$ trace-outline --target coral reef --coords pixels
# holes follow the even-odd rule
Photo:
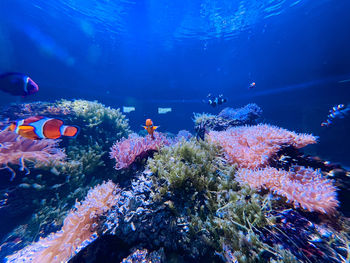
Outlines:
[[[114,168],[118,170],[125,168],[129,166],[134,162],[136,158],[142,158],[146,157],[149,153],[153,151],[158,151],[162,147],[169,144],[168,140],[163,134],[155,132],[154,134],[154,138],[153,140],[149,134],[145,137],[138,136],[137,134],[132,134],[126,139],[124,138],[114,144],[111,149],[110,157],[115,159],[116,163]]]
[[[274,218],[273,219],[270,224],[262,229],[259,236],[261,240],[271,245],[275,245],[282,246],[292,252],[298,260],[298,262],[330,262],[335,263],[344,262],[348,262],[350,257],[349,237],[346,237],[346,228],[343,233],[339,229],[337,230],[324,222],[317,220],[317,223],[312,221],[301,214],[298,211],[291,209],[280,210],[276,208],[270,211],[268,217]]]
[[[97,236],[96,230],[98,226],[98,221],[99,217],[117,203],[118,198],[117,194],[118,190],[117,186],[110,181],[99,185],[89,191],[84,201],[82,202],[77,202],[74,209],[70,212],[64,221],[62,229],[60,231],[50,234],[47,238],[42,238],[37,242],[19,251],[15,254],[8,257],[8,262],[17,262],[21,261],[26,262],[33,262],[48,263],[68,261],[70,258],[88,244],[92,242]]]
[[[255,103],[251,103],[241,108],[236,109],[230,108],[228,107],[223,109],[217,116],[225,119],[229,119],[238,121],[242,124],[239,125],[249,124],[253,124],[255,120],[256,120],[261,117],[262,113],[262,109],[256,104]]]
[[[236,178],[237,181],[241,183],[246,183],[251,187],[256,189],[267,188],[275,194],[286,197],[287,202],[292,202],[295,208],[300,207],[311,212],[314,211],[324,213],[334,212],[338,204],[336,196],[336,189],[331,180],[323,178],[323,177],[320,171],[316,171],[310,168],[298,167],[294,167],[290,171],[280,170],[270,167],[256,170],[246,169],[239,169]]]
[[[197,132],[204,128],[208,130],[218,131],[222,131],[232,127],[244,125],[249,125],[256,124],[257,120],[261,117],[262,111],[260,107],[253,103],[237,109],[229,108],[223,109],[218,115],[214,115],[203,113],[202,114],[194,113],[194,117],[195,129]]]
[[[78,144],[80,143],[72,142],[67,148],[66,146],[67,152],[67,160],[64,164],[57,167],[58,172],[68,174],[72,177],[76,176],[76,177],[82,174],[93,174],[97,169],[106,166],[105,162],[103,161],[104,151],[102,150],[102,146],[96,143],[89,145],[83,147]]]
[[[316,137],[304,134],[297,134],[284,129],[268,125],[258,125],[256,126],[247,126],[232,128],[226,131],[219,132],[211,131],[208,135],[208,140],[218,144],[224,148],[226,158],[231,164],[235,164],[240,168],[236,178],[240,183],[248,183],[250,187],[258,189],[265,188],[270,190],[275,194],[285,197],[288,202],[292,202],[295,207],[300,207],[311,212],[314,211],[325,213],[333,211],[339,205],[336,196],[336,189],[333,185],[332,181],[323,178],[320,172],[295,165],[294,170],[279,170],[268,166],[278,154],[278,152],[288,147],[301,148],[309,144],[316,143]]]
[[[121,263],[144,263],[148,262],[157,263],[165,262],[164,255],[164,251],[162,250],[158,251],[154,251],[150,253],[145,249],[139,250],[141,249],[137,249],[130,255],[126,258],[123,259]]]
[[[183,137],[179,142],[162,148],[153,157],[148,159],[148,166],[152,169],[135,174],[129,184],[114,197],[113,205],[100,214],[95,230],[100,238],[93,242],[97,246],[88,246],[72,258],[72,262],[80,262],[87,255],[94,255],[94,250],[104,248],[104,254],[117,256],[113,259],[137,260],[151,257],[145,250],[136,250],[128,257],[119,253],[113,253],[116,246],[106,244],[119,240],[125,249],[146,247],[152,251],[164,247],[166,262],[170,261],[171,257],[166,251],[176,251],[187,260],[201,262],[219,262],[221,256],[226,262],[296,262],[300,260],[304,262],[325,262],[327,255],[322,250],[335,254],[339,247],[346,246],[347,238],[337,238],[335,242],[312,243],[312,237],[317,235],[320,226],[315,224],[313,228],[307,228],[305,224],[311,224],[302,216],[294,217],[286,212],[277,213],[277,199],[262,192],[258,193],[243,184],[239,178],[239,173],[243,168],[236,170],[234,166],[229,166],[223,156],[223,151],[216,145],[193,139],[186,141]],[[306,168],[305,174],[314,171]],[[342,252],[341,256],[346,258],[347,254]],[[26,248],[19,253],[24,255]],[[311,251],[309,256],[304,250]],[[331,231],[327,227],[324,231]]]
[[[174,142],[171,143],[175,143],[181,141],[181,139],[188,140],[192,138],[193,137],[191,133],[189,131],[185,130],[180,130],[177,134],[174,139]]]
[[[126,136],[130,133],[128,121],[125,116],[121,113],[119,109],[113,109],[95,101],[91,102],[92,101],[82,100],[81,99],[72,101],[66,100],[62,100],[56,103],[56,107],[62,111],[70,112],[66,115],[72,118],[72,121],[77,125],[81,124],[82,129],[85,129],[90,132],[85,134],[89,136],[94,136],[94,139],[103,144],[112,144],[112,142],[116,140]],[[82,124],[80,121],[77,120],[82,120]]]
[[[20,136],[15,133],[8,131],[0,131],[0,164],[1,168],[6,168],[12,172],[12,176],[11,181],[15,175],[15,171],[8,164],[18,165],[21,171],[26,170],[29,172],[24,162],[29,162],[33,163],[36,167],[47,166],[53,165],[58,163],[63,160],[66,156],[63,150],[58,148],[58,142],[53,140],[48,139],[36,141],[31,140]]]
[[[220,243],[226,243],[232,250],[235,258],[240,262],[254,262],[261,259],[264,251],[274,249],[259,241],[256,230],[266,225],[267,221],[263,211],[270,207],[268,198],[260,196],[247,187],[239,186],[234,179],[235,171],[232,167],[228,167],[222,157],[219,148],[202,141],[197,142],[193,140],[188,142],[182,142],[171,147],[165,147],[148,162],[150,168],[158,176],[153,178],[157,186],[154,194],[153,199],[164,203],[179,218],[184,218],[188,229],[184,233],[181,244],[188,247],[188,256],[197,257],[202,256],[212,249],[221,250]],[[276,249],[275,254],[279,253]]]
[[[217,143],[224,149],[227,160],[232,164],[236,164],[242,168],[256,168],[268,166],[269,161],[278,151],[287,146],[292,146],[296,148],[301,148],[307,145],[316,143],[317,138],[315,136],[304,134],[298,134],[278,127],[265,124],[253,126],[244,126],[232,128],[225,131],[218,132],[214,131],[210,131],[208,135],[208,140],[213,143]]]
[[[196,190],[192,193],[198,192],[210,195],[211,186],[215,184],[217,176],[216,171],[220,168],[225,169],[221,159],[217,157],[220,152],[218,147],[202,142],[195,142],[193,139],[187,142],[183,140],[171,147],[164,147],[159,154],[155,154],[154,158],[149,160],[148,164],[152,172],[157,174],[160,180],[164,180],[164,183],[159,185],[159,192],[164,194],[168,192],[168,190],[182,192],[188,190]]]
[[[235,126],[245,124],[255,124],[261,113],[261,109],[253,103],[237,110],[226,108],[217,115],[195,115],[197,124],[203,131],[202,141],[197,141],[189,132],[181,131],[178,135],[155,133],[155,140],[133,134],[126,138],[130,132],[127,120],[120,112],[98,103],[81,100],[69,101],[63,100],[57,103],[38,103],[14,105],[6,113],[9,118],[17,115],[10,110],[18,110],[18,116],[26,117],[39,114],[64,118],[67,122],[81,127],[81,132],[76,139],[57,141],[67,154],[67,160],[42,167],[34,159],[30,174],[21,177],[26,171],[20,169],[24,158],[5,164],[18,173],[12,182],[5,176],[1,176],[0,203],[0,214],[4,222],[0,226],[0,233],[5,233],[0,248],[0,257],[7,257],[8,262],[98,262],[275,262],[348,262],[350,257],[349,236],[350,223],[339,211],[336,190],[343,189],[343,200],[347,201],[348,173],[343,170],[322,160],[304,155],[300,148],[316,142],[316,136],[299,134],[270,125]],[[0,152],[9,149],[9,144],[1,143]],[[107,179],[113,179],[119,186],[111,182],[101,183]]]
[[[79,136],[75,139],[84,144],[97,143],[103,147],[104,151],[107,151],[110,146],[114,141],[126,136],[130,133],[129,125],[125,115],[122,114],[119,109],[113,109],[95,101],[80,100],[63,100],[65,99],[55,102],[39,102],[20,104],[13,104],[1,110],[0,117],[3,119],[15,120],[19,118],[26,118],[35,115],[42,115],[50,117],[62,117],[66,122],[79,126],[81,129]]]
[[[56,141],[60,148],[64,148],[67,156],[64,162],[55,162],[49,165],[45,163],[45,167],[39,165],[39,161],[34,167],[29,166],[31,173],[26,176],[17,176],[10,183],[7,176],[3,176],[6,180],[1,181],[0,195],[3,203],[0,207],[0,213],[7,222],[7,226],[0,229],[7,247],[12,246],[12,238],[22,240],[13,245],[17,249],[26,245],[39,237],[43,237],[59,228],[70,207],[74,204],[75,200],[82,200],[86,194],[89,188],[100,183],[104,180],[113,179],[118,176],[118,172],[113,169],[113,162],[108,156],[108,151],[114,141],[128,135],[130,131],[128,121],[119,110],[106,107],[100,103],[83,100],[77,100],[71,101],[64,100],[56,102],[39,102],[20,104],[13,104],[1,110],[0,115],[4,121],[1,125],[6,125],[11,120],[39,115],[64,119],[67,123],[78,126],[82,129],[75,139],[64,138],[60,141]],[[18,175],[23,175],[25,171],[18,170],[21,166],[9,164],[9,167]],[[17,218],[29,218],[26,222]],[[4,254],[1,249],[0,257]]]
[[[169,217],[171,217],[171,212],[165,209],[165,207],[158,207],[158,203],[153,202],[151,196],[153,192],[154,185],[152,181],[152,173],[148,172],[144,172],[136,177],[131,183],[131,186],[120,192],[120,197],[117,206],[106,214],[103,225],[102,223],[99,233],[103,234],[114,235],[132,245],[138,241],[139,244],[144,243],[149,247],[153,244],[158,247],[164,242],[171,247],[173,239],[169,237],[181,235],[181,231],[182,227],[176,225],[172,226],[169,225]],[[170,240],[172,241],[168,241],[168,236]]]
[[[62,116],[66,115],[70,113],[67,109],[61,108],[56,105],[56,103],[37,101],[39,102],[24,103],[22,104],[14,103],[2,108],[0,114],[0,119],[4,120],[8,119],[13,121],[20,118],[23,119],[33,116],[38,115],[58,116]]]

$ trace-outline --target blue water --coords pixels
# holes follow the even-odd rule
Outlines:
[[[138,128],[146,117],[151,117],[166,131],[175,132],[180,129],[192,129],[192,112],[204,112],[217,113],[220,109],[210,107],[202,102],[208,93],[223,94],[229,98],[227,106],[240,107],[250,102],[255,102],[263,108],[265,121],[296,131],[313,133],[320,136],[320,142],[312,151],[326,158],[350,165],[348,132],[349,128],[349,118],[330,128],[321,128],[320,124],[326,117],[329,108],[337,104],[350,102],[350,82],[339,82],[350,78],[350,34],[348,28],[350,21],[350,2],[346,0],[324,0],[316,1],[306,0],[190,1],[186,1],[64,0],[60,1],[48,0],[1,0],[0,5],[0,70],[22,72],[31,76],[40,85],[40,92],[24,101],[51,101],[62,98],[80,98],[98,101],[113,107],[134,106],[137,110],[128,115],[132,128]],[[17,100],[1,92],[0,102],[2,106]],[[158,115],[156,107],[172,107],[173,111],[165,115]],[[248,85],[253,81],[257,83],[255,89],[248,91]]]

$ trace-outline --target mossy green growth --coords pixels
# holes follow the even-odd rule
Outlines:
[[[237,191],[227,191],[224,195],[220,194],[218,196],[219,207],[216,212],[216,215],[214,219],[214,224],[217,235],[220,236],[220,243],[225,244],[231,248],[238,262],[255,262],[259,259],[259,255],[267,248],[264,245],[259,239],[256,233],[258,229],[264,227],[268,222],[264,212],[264,208],[269,205],[269,200],[259,195],[248,187],[244,186]]]
[[[218,175],[219,171],[224,171],[233,177],[234,169],[226,167],[222,158],[220,158],[220,149],[216,146],[203,142],[198,142],[193,139],[189,141],[183,140],[171,147],[164,147],[160,152],[155,154],[153,159],[149,159],[148,164],[152,172],[157,174],[157,183],[159,186],[159,194],[156,198],[161,199],[169,192],[176,196],[183,196],[190,197],[190,200],[194,200],[198,196],[208,200],[213,198],[212,193],[217,191],[220,183],[221,179]]]
[[[81,145],[73,140],[67,148],[67,161],[63,163],[59,166],[57,166],[58,171],[67,174],[69,174],[72,178],[81,174],[91,174],[97,171],[97,169],[101,169],[105,164],[102,159],[103,156],[106,152],[103,151],[101,146],[96,143],[89,145]]]
[[[127,136],[131,132],[128,121],[125,115],[122,114],[119,109],[113,109],[95,101],[80,100],[63,100],[57,102],[55,106],[61,110],[67,112],[67,117],[71,119],[74,123],[72,123],[81,127],[83,135],[79,136],[89,135],[94,137],[95,139],[100,138],[100,144],[108,144],[109,148],[113,142]]]
[[[193,122],[194,120],[195,126],[196,126],[202,123],[209,123],[213,121],[214,119],[215,121],[216,116],[208,113],[193,113],[194,115]]]
[[[182,141],[173,146],[165,147],[155,154],[153,158],[148,160],[148,166],[154,174],[154,182],[157,186],[157,190],[154,194],[154,199],[163,203],[173,211],[177,218],[185,218],[189,223],[189,231],[186,240],[192,243],[194,239],[200,239],[206,244],[221,252],[224,244],[231,249],[235,258],[239,262],[259,262],[264,251],[268,251],[274,254],[278,260],[280,254],[285,251],[280,252],[260,241],[258,236],[259,230],[270,223],[265,214],[266,209],[270,207],[270,199],[266,196],[261,196],[247,186],[242,186],[234,180],[235,172],[235,167],[227,165],[223,158],[221,149],[216,146],[203,141],[189,140],[191,141]]]

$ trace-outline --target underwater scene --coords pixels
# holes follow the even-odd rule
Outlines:
[[[136,263],[184,263],[188,262],[239,263],[269,262],[342,263],[350,262],[350,17],[350,0],[9,0],[0,0],[0,262],[75,263],[111,262]]]

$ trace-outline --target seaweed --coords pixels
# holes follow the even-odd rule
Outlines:
[[[181,141],[171,147],[165,147],[155,154],[153,158],[148,161],[148,166],[154,174],[153,181],[157,186],[157,190],[153,195],[154,200],[162,202],[172,210],[177,217],[189,218],[187,240],[201,239],[202,243],[219,252],[223,253],[223,245],[233,251],[233,256],[240,262],[255,262],[263,259],[268,254],[270,258],[282,258],[282,253],[289,255],[289,251],[279,250],[264,243],[259,239],[259,230],[272,222],[273,218],[267,218],[266,213],[271,208],[270,197],[258,194],[247,186],[240,186],[235,180],[236,166],[229,166],[222,157],[222,151],[218,146],[202,141],[191,140],[187,141]]]

